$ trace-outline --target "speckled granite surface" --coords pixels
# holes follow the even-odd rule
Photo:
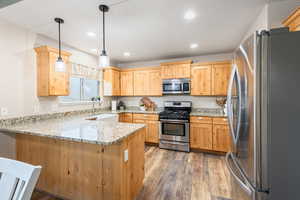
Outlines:
[[[141,129],[146,126],[143,124],[135,124],[121,123],[114,121],[110,119],[106,119],[93,121],[88,119],[92,117],[90,114],[81,114],[83,115],[68,116],[57,118],[43,120],[39,120],[30,122],[26,121],[8,125],[0,127],[0,132],[8,132],[33,135],[66,140],[81,142],[91,143],[95,144],[108,145],[113,144],[119,142],[130,135],[137,131]]]
[[[192,113],[191,111],[190,116],[201,116],[205,117],[203,116],[210,117],[227,117],[226,113],[225,115],[224,112],[220,109],[215,109],[199,108],[201,109],[196,109],[192,110]]]

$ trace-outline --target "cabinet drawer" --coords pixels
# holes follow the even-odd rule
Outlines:
[[[209,117],[195,116],[191,116],[190,121],[192,123],[198,123],[211,124],[213,120],[211,120],[213,119]]]
[[[226,118],[213,118],[213,124],[221,124],[228,125],[228,119]]]
[[[122,113],[120,114],[119,115],[119,121],[121,122],[132,123],[133,119],[132,113]]]
[[[136,120],[145,120],[158,121],[159,117],[157,114],[133,114],[133,119]]]

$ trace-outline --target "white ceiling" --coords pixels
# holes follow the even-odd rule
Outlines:
[[[104,1],[94,0],[24,0],[16,4],[7,7],[0,10],[0,17],[38,33],[45,35],[51,38],[57,38],[57,25],[53,20],[54,17],[61,17],[66,20],[62,28],[62,38],[63,42],[86,52],[91,53],[91,49],[99,48],[99,32],[100,26],[98,4],[103,3],[110,5],[120,2],[124,3],[112,6],[110,11],[107,16],[107,40],[108,52],[111,58],[116,61],[121,63],[137,61],[193,56],[205,54],[225,52],[231,52],[239,43],[247,30],[260,11],[268,0],[124,0],[108,0]],[[193,10],[196,14],[196,18],[190,21],[186,21],[183,16],[187,10]],[[88,31],[96,32],[97,36],[93,38],[86,35]],[[189,49],[190,43],[198,43],[199,47],[195,49]],[[130,52],[132,56],[126,57],[122,56],[124,52]]]

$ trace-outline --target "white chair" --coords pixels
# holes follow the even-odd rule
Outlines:
[[[31,165],[21,162],[4,158],[0,158],[0,200],[30,200],[33,191],[41,171],[41,166],[35,166]]]

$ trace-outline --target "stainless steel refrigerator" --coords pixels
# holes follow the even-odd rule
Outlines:
[[[281,28],[254,34],[238,47],[234,54],[233,68],[228,91],[227,103],[229,124],[231,132],[233,146],[233,150],[226,155],[226,163],[231,175],[232,187],[232,200],[293,200],[300,199],[300,136],[300,36],[300,32],[290,32],[285,28]]]

